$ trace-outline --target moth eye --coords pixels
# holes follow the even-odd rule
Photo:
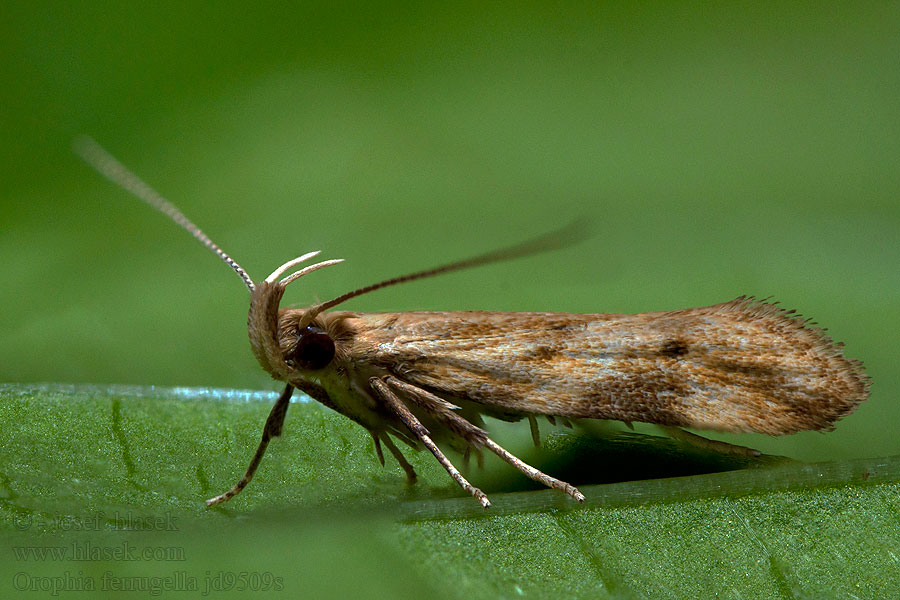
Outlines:
[[[334,341],[326,332],[313,325],[307,327],[299,333],[299,337],[296,347],[286,358],[302,369],[311,370],[317,370],[326,367],[334,357],[335,351]]]

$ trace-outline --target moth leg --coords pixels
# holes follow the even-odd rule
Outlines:
[[[538,425],[537,421],[534,415],[528,415],[528,419],[533,443],[535,447],[540,447],[540,437]]]
[[[505,461],[528,477],[543,484],[548,487],[562,491],[576,500],[580,502],[584,502],[586,497],[575,487],[567,483],[552,477],[533,467],[522,461],[491,440],[490,438],[485,438],[485,446]]]
[[[404,393],[425,410],[429,410],[433,416],[441,421],[455,433],[475,444],[485,447],[526,476],[551,488],[560,490],[582,503],[585,499],[584,495],[572,485],[552,477],[525,463],[491,440],[483,429],[476,427],[451,410],[444,408],[448,403],[432,393],[392,377],[387,377],[387,383]]]
[[[387,384],[376,378],[371,378],[370,385],[387,406],[403,423],[426,447],[444,467],[453,479],[465,490],[479,501],[485,509],[491,505],[486,495],[479,489],[471,485],[450,462],[432,440],[428,431],[415,416],[390,389]]]
[[[484,457],[480,446],[477,446],[470,443],[466,447],[463,453],[463,464],[464,462],[463,470],[468,474],[469,465],[471,457],[474,454],[476,458],[476,464],[479,470],[484,468]]]
[[[259,446],[244,475],[231,489],[213,498],[206,500],[207,508],[227,501],[238,493],[249,484],[265,453],[268,444],[271,438],[280,436],[293,390],[292,385],[288,384],[274,405],[266,421]]]
[[[413,466],[409,463],[405,457],[386,433],[383,439],[384,445],[394,457],[406,474],[407,482],[411,484],[416,482],[417,476]]]
[[[752,457],[760,456],[760,451],[747,447],[728,443],[716,440],[711,440],[676,427],[659,425],[658,427],[673,438],[686,443],[705,450],[719,453],[730,454],[741,456]]]
[[[381,446],[380,437],[379,439],[378,434],[373,431],[369,432],[373,440],[374,446],[379,463],[383,468],[385,465],[385,461]]]

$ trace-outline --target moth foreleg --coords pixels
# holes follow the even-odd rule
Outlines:
[[[249,484],[265,453],[268,444],[271,438],[280,436],[293,390],[292,385],[288,384],[274,405],[266,421],[258,448],[243,477],[228,491],[206,501],[207,507],[223,503],[236,495]]]
[[[711,440],[673,426],[667,426],[659,425],[658,427],[673,438],[702,449],[719,453],[730,454],[749,457],[753,457],[760,456],[760,451],[755,449],[716,440]]]
[[[485,509],[490,506],[490,502],[485,494],[479,489],[470,484],[451,463],[432,440],[428,431],[415,416],[403,403],[397,395],[383,381],[373,377],[369,382],[374,391],[385,404],[418,439],[422,442],[460,486],[479,501]]]
[[[584,495],[572,485],[552,477],[520,460],[489,438],[484,430],[473,425],[451,410],[436,410],[431,414],[450,428],[454,432],[464,437],[469,441],[486,448],[528,477],[543,484],[548,487],[560,490],[571,496],[580,502],[585,500]],[[386,381],[391,386],[404,393],[419,405],[426,410],[430,407],[437,407],[446,402],[429,392],[393,377],[388,377]]]

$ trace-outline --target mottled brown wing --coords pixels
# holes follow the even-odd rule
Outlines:
[[[449,398],[473,401],[492,411],[645,422],[727,431],[748,431],[778,434],[830,427],[834,421],[850,412],[868,396],[868,381],[859,362],[842,357],[841,347],[819,330],[778,307],[748,297],[717,305],[675,311],[629,315],[601,314],[462,312],[420,312],[358,315],[347,322],[356,332],[356,341],[348,349],[348,360],[377,365],[410,383]]]

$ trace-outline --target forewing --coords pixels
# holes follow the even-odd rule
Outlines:
[[[826,428],[867,397],[868,382],[858,362],[844,359],[839,347],[821,332],[776,306],[745,298],[717,305],[676,311],[630,315],[600,314],[465,312],[423,312],[359,315],[352,321],[357,333],[348,358],[383,368],[405,381],[451,399],[462,399],[484,405],[488,411],[638,421],[730,431],[755,431],[775,434]]]

